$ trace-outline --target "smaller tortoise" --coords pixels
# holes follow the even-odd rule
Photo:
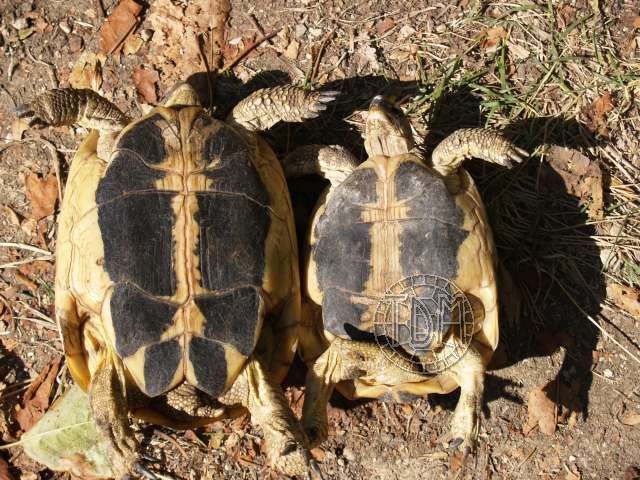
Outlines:
[[[299,267],[291,204],[282,169],[272,149],[255,133],[281,121],[299,121],[317,116],[335,96],[335,92],[310,92],[291,86],[259,90],[236,105],[226,122],[214,119],[204,111],[193,88],[185,83],[177,85],[162,104],[140,119],[131,122],[114,105],[90,90],[59,89],[42,93],[21,114],[50,125],[78,124],[93,130],[76,153],[69,174],[58,223],[55,296],[56,317],[62,333],[68,367],[75,381],[88,392],[96,425],[110,442],[113,465],[118,478],[133,474],[156,478],[142,463],[137,441],[128,423],[129,413],[156,423],[181,427],[201,425],[232,414],[244,406],[263,430],[272,467],[288,475],[306,474],[313,466],[303,432],[279,386],[295,354],[300,313]]]
[[[335,385],[348,398],[366,397],[404,401],[430,393],[448,393],[460,386],[461,392],[450,430],[450,444],[466,451],[474,447],[478,434],[485,369],[498,342],[498,301],[496,279],[496,253],[485,209],[471,176],[460,166],[464,159],[474,157],[509,167],[527,154],[491,129],[460,129],[439,144],[427,160],[414,147],[410,125],[402,113],[378,95],[371,103],[363,135],[369,159],[360,165],[344,148],[310,145],[286,157],[283,162],[287,178],[317,173],[331,182],[318,202],[310,228],[306,274],[306,294],[322,311],[312,304],[304,305],[299,350],[308,367],[302,423],[312,446],[324,440],[327,434],[326,406]],[[448,304],[438,304],[437,292],[444,292]]]

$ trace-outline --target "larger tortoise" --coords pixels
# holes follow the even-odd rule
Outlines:
[[[495,249],[484,205],[470,175],[460,167],[464,158],[475,157],[506,166],[521,161],[526,152],[514,146],[493,129],[461,129],[448,136],[427,159],[415,147],[409,123],[401,112],[380,96],[371,101],[363,135],[369,159],[360,165],[343,147],[308,146],[284,159],[285,174],[290,177],[319,173],[331,182],[319,201],[311,224],[306,273],[306,294],[321,310],[306,307],[307,316],[300,340],[300,351],[308,367],[302,422],[312,446],[327,436],[326,404],[335,386],[349,398],[367,397],[404,401],[433,392],[447,393],[461,386],[460,400],[454,414],[450,434],[451,443],[465,450],[472,448],[478,436],[484,372],[498,341],[498,314]]]
[[[71,166],[58,222],[55,295],[56,317],[61,329],[69,371],[77,383],[88,391],[94,419],[111,444],[114,470],[119,477],[134,474],[155,477],[141,460],[138,443],[128,423],[128,413],[162,424],[185,426],[204,424],[229,414],[238,406],[246,407],[264,432],[272,467],[288,475],[307,473],[310,462],[306,439],[279,386],[294,356],[300,312],[300,296],[297,247],[287,186],[279,162],[270,147],[255,133],[280,121],[299,121],[317,116],[335,96],[334,92],[308,92],[290,85],[257,91],[236,105],[225,123],[206,114],[194,90],[186,83],[177,85],[162,104],[141,119],[131,122],[111,103],[90,90],[61,89],[46,92],[35,99],[26,113],[51,126],[76,123],[93,130],[79,148]]]

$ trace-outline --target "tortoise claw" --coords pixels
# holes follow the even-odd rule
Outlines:
[[[315,460],[311,459],[309,462],[310,471],[308,472],[306,476],[306,480],[325,480],[321,470],[319,466]]]

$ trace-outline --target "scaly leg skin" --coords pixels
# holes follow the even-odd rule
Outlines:
[[[244,369],[231,388],[219,401],[225,404],[241,404],[249,410],[252,418],[263,430],[267,447],[267,456],[273,468],[277,471],[289,476],[302,476],[310,474],[310,468],[317,469],[310,456],[307,446],[307,441],[298,421],[289,407],[280,387],[269,378],[266,370],[257,359],[253,358],[247,362]]]
[[[117,478],[127,478],[131,475],[139,475],[149,479],[158,479],[155,475],[143,466],[139,454],[139,445],[129,425],[127,400],[125,394],[125,388],[114,364],[114,360],[106,359],[93,375],[90,386],[89,393],[90,404],[97,427],[109,441],[112,455],[111,459],[114,472]]]
[[[37,96],[29,105],[21,106],[17,112],[19,117],[32,117],[32,122],[38,122],[53,126],[70,125],[77,124],[88,129],[97,129],[100,133],[97,149],[98,157],[108,162],[118,133],[129,123],[129,119],[112,103],[92,90],[67,88],[63,89],[52,89]]]
[[[322,145],[312,144],[297,148],[282,160],[282,164],[286,178],[293,178],[313,174],[321,176],[330,181],[332,187],[335,187],[344,181],[358,166],[358,161],[346,148],[336,145]]]
[[[497,130],[486,128],[470,128],[455,131],[441,142],[434,150],[431,157],[433,168],[445,178],[457,171],[463,161],[469,158],[478,158],[510,168],[515,163],[519,163],[529,155],[526,151],[515,146]]]
[[[53,89],[40,94],[27,106],[21,108],[18,113],[19,117],[33,116],[34,120],[38,120],[52,126],[56,126],[77,124],[88,129],[96,129],[100,131],[120,131],[128,122],[127,117],[112,103],[92,90],[66,88],[64,89]]]
[[[475,449],[480,427],[481,407],[484,389],[484,378],[485,368],[483,359],[478,350],[479,346],[473,341],[465,353],[454,365],[450,366],[447,373],[454,376],[461,389],[459,400],[453,415],[450,432],[448,436],[449,446],[459,449],[467,454]]]
[[[327,108],[327,104],[334,100],[339,92],[332,91],[316,92],[308,91],[296,86],[287,85],[257,90],[236,105],[227,120],[240,124],[249,131],[263,131],[281,121],[292,122],[298,122],[316,117]]]
[[[415,364],[399,356],[390,350],[386,352],[385,347],[367,342],[359,342],[336,337],[325,352],[310,367],[306,378],[305,399],[303,406],[302,420],[303,426],[312,447],[321,443],[327,438],[327,405],[335,384],[341,381],[355,379],[363,377],[371,379],[374,384],[394,385],[412,382],[421,382],[425,380],[425,375],[420,372]],[[393,363],[389,358],[393,356]]]

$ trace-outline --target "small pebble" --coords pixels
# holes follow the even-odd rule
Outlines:
[[[69,38],[69,45],[70,51],[75,53],[80,51],[83,47],[83,40],[80,36],[76,35],[74,35]]]
[[[576,461],[576,457],[574,455],[570,455],[569,457],[569,461],[571,462],[575,462]]]
[[[343,451],[343,456],[347,461],[352,462],[356,459],[356,457],[352,449],[348,447],[345,447]]]
[[[21,17],[19,18],[18,18],[12,22],[12,27],[17,30],[21,30],[26,28],[29,26],[28,21],[28,20],[22,17]]]
[[[439,24],[435,27],[435,31],[438,33],[442,33],[446,32],[447,28],[445,24]]]
[[[59,23],[59,26],[62,31],[67,34],[69,34],[71,33],[73,29],[71,24],[67,18]]]
[[[345,466],[345,460],[342,458],[338,458],[337,463],[341,466]]]
[[[604,376],[607,378],[613,378],[614,374],[610,369],[605,369],[603,372]]]
[[[303,37],[306,33],[307,32],[307,28],[306,26],[302,24],[298,24],[295,28],[295,37],[299,39]]]

